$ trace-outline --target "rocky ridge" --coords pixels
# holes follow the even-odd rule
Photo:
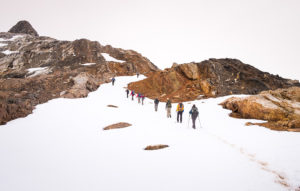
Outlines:
[[[225,59],[211,59],[196,63],[195,62],[183,64],[174,64],[172,68],[168,68],[162,71],[158,71],[146,79],[129,84],[129,88],[141,93],[151,98],[158,98],[164,102],[167,98],[171,98],[173,102],[187,101],[204,98],[224,96],[234,94],[256,94],[262,91],[269,90],[274,90],[278,88],[288,88],[294,86],[300,86],[299,81],[286,79],[282,78],[277,75],[273,75],[259,70],[250,65],[242,63],[242,62],[236,59]]]
[[[87,96],[89,92],[96,90],[100,84],[108,82],[114,76],[133,75],[137,72],[145,75],[149,75],[153,72],[159,70],[151,61],[140,54],[132,50],[125,50],[118,48],[114,48],[110,45],[104,46],[97,42],[83,39],[72,41],[61,41],[48,37],[44,37],[33,34],[23,33],[22,27],[15,32],[18,33],[4,32],[0,33],[0,124],[4,124],[9,121],[16,118],[25,116],[31,113],[35,105],[46,102],[51,99],[60,97],[69,98],[77,98]],[[18,23],[16,28],[23,26]],[[10,31],[16,31],[11,29]]]
[[[268,122],[258,123],[254,124],[259,125],[275,130],[288,130],[298,128],[300,128],[300,87],[292,87],[287,89],[278,89],[274,91],[264,91],[259,94],[243,98],[239,98],[233,97],[226,100],[222,104],[223,108],[232,110],[230,116],[238,118],[257,119],[265,120]],[[247,123],[250,125],[252,123]]]

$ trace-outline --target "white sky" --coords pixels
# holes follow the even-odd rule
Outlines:
[[[1,7],[0,18],[0,31],[8,31],[18,20],[28,20],[40,35],[53,37],[62,40],[74,40],[80,38],[85,38],[99,41],[102,45],[109,44],[115,47],[135,50],[141,53],[162,69],[171,66],[173,62],[181,63],[194,61],[198,62],[210,58],[237,58],[262,70],[288,78],[300,79],[300,0],[182,0],[89,0],[82,1],[74,0],[12,0],[8,1],[0,0]]]

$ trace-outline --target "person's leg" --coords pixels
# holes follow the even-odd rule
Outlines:
[[[182,123],[182,116],[183,112],[181,110],[179,114],[180,116],[180,123]]]
[[[196,128],[195,125],[195,120],[197,119],[193,118],[192,117],[193,126],[194,130]]]
[[[180,112],[179,110],[177,113],[177,122],[179,122]]]

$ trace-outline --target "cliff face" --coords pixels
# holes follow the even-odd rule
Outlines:
[[[61,97],[72,98],[85,97],[88,93],[97,89],[100,84],[107,82],[114,76],[129,75],[133,75],[137,72],[147,75],[159,69],[156,66],[140,54],[132,50],[125,50],[108,46],[103,46],[97,42],[83,39],[72,41],[61,41],[51,38],[28,34],[19,34],[23,31],[20,29],[17,34],[11,33],[0,33],[0,124],[4,124],[8,121],[19,117],[23,117],[31,113],[35,105],[46,102],[51,99]]]
[[[161,71],[156,72],[148,78],[144,80],[130,84],[129,88],[153,98],[157,97],[164,101],[169,98],[176,102],[182,101],[186,101],[203,98],[214,97],[236,94],[256,94],[265,90],[273,90],[279,88],[286,88],[294,86],[300,86],[300,82],[282,78],[277,75],[276,76],[259,70],[236,59],[210,59],[199,63],[191,63],[175,65],[171,68]]]
[[[287,89],[280,89],[273,91],[266,91],[262,92],[258,95],[255,95],[243,98],[237,98],[233,97],[226,100],[222,104],[223,108],[232,110],[230,116],[239,118],[256,119],[266,120],[268,122],[262,123],[255,123],[257,124],[271,129],[278,130],[292,130],[300,127],[300,87],[292,87]]]

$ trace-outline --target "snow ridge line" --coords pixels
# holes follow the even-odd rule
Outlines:
[[[283,186],[289,190],[300,191],[299,189],[300,187],[296,187],[294,188],[287,182],[287,178],[280,173],[274,170],[273,170],[269,167],[267,162],[256,159],[255,154],[252,154],[246,151],[242,147],[238,147],[238,146],[229,142],[223,138],[217,135],[207,131],[208,130],[203,129],[206,133],[213,137],[214,137],[221,142],[231,147],[231,148],[236,150],[249,159],[250,161],[255,163],[260,166],[261,169],[267,172],[271,173],[276,177],[275,182],[278,183]]]

